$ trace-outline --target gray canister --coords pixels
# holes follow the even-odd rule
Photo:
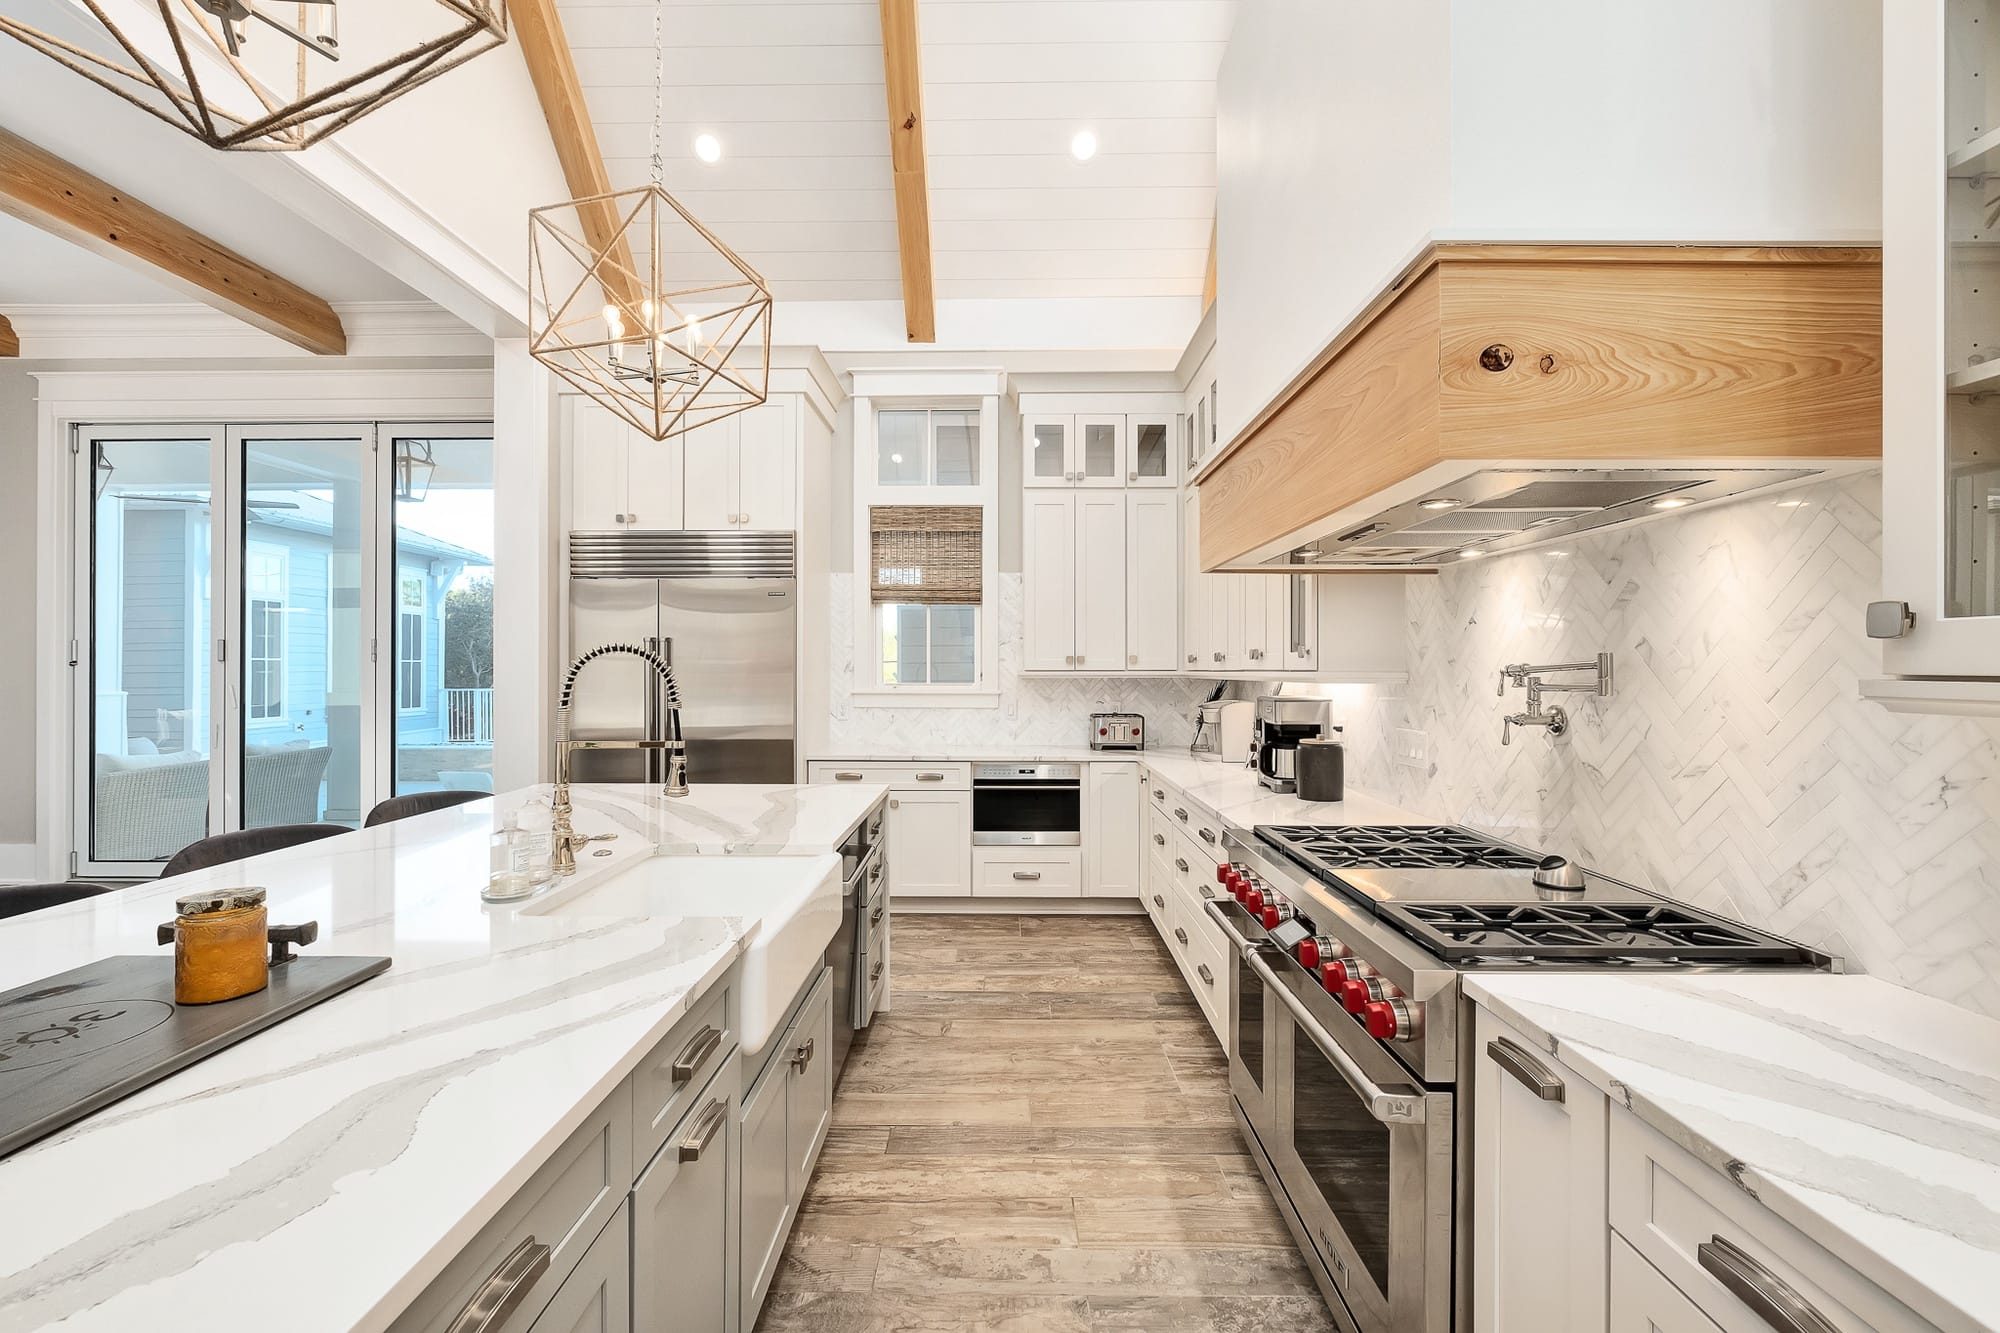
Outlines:
[[[1296,757],[1296,795],[1303,800],[1317,802],[1338,802],[1344,800],[1344,745],[1339,739],[1324,737],[1298,741]]]

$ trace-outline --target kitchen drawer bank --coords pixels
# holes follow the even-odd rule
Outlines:
[[[735,1031],[739,963],[708,991],[392,1325],[390,1333],[617,1333],[670,1327],[689,1333],[740,1333],[753,1325],[769,1274],[752,1291],[742,1263],[747,1243],[775,1255],[782,1246],[825,1135],[832,1094],[829,972],[812,975],[793,1003],[781,1037],[746,1063]],[[774,1181],[781,1203],[776,1216],[759,1215],[760,1235],[747,1235],[743,1203],[748,1183]],[[746,1131],[754,1104],[742,1094],[753,1075],[757,1108],[776,1107],[776,1129],[753,1142]]]

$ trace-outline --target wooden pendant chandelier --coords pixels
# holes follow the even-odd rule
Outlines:
[[[69,38],[0,14],[0,34],[15,38],[142,109],[220,149],[297,150],[310,146],[369,112],[507,40],[505,0],[403,0],[369,6],[368,23],[339,24],[339,5],[353,0],[76,0],[78,31]]]
[[[772,296],[762,276],[691,214],[662,185],[663,0],[656,0],[654,20],[655,74],[651,183],[635,189],[599,194],[530,211],[530,353],[550,369],[656,441],[763,404],[768,394]]]

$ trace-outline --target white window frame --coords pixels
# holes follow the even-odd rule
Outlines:
[[[243,637],[245,662],[244,729],[286,725],[290,722],[288,696],[289,674],[290,552],[286,547],[264,541],[245,541],[243,594],[245,621]],[[251,620],[255,603],[275,601],[277,608],[273,652],[263,657],[254,655],[255,631]],[[277,711],[273,713],[257,713],[251,683],[257,663],[270,663],[276,667]],[[274,561],[276,569],[277,594],[275,598],[252,590],[252,564],[267,559]]]
[[[430,593],[428,575],[421,569],[399,566],[396,572],[395,615],[394,627],[396,644],[392,696],[397,714],[401,716],[421,715],[425,710],[428,692],[425,677],[427,664],[425,635]],[[418,622],[414,657],[406,656],[402,620],[410,612],[403,602],[404,581],[414,579],[421,597],[415,611]],[[411,662],[417,666],[417,704],[408,706],[403,702],[402,669]]]
[[[1000,701],[997,641],[999,478],[999,426],[1005,383],[1003,372],[955,370],[856,370],[853,376],[854,470],[854,683],[851,697],[865,706],[998,708]],[[982,600],[975,613],[975,679],[966,684],[893,684],[882,681],[882,620],[871,595],[871,528],[868,511],[874,505],[956,505],[981,507]],[[884,410],[965,410],[978,409],[978,484],[969,486],[881,485],[877,469],[877,412]],[[926,458],[926,476],[931,475],[931,459]]]

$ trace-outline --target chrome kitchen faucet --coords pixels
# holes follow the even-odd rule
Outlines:
[[[1559,705],[1543,710],[1542,695],[1549,692],[1589,692],[1601,697],[1610,697],[1613,683],[1613,654],[1605,652],[1597,655],[1595,661],[1538,665],[1516,663],[1502,667],[1496,695],[1503,696],[1509,684],[1526,688],[1527,710],[1503,717],[1503,746],[1511,744],[1511,729],[1516,726],[1545,727],[1552,738],[1567,732],[1569,720],[1566,710]],[[1567,673],[1585,671],[1594,672],[1594,679],[1588,682],[1568,683],[1549,683],[1541,679],[1542,673]]]
[[[688,796],[686,747],[680,719],[681,700],[672,668],[661,656],[635,645],[609,644],[594,648],[577,658],[567,670],[558,697],[555,725],[556,782],[553,797],[552,853],[554,873],[568,876],[576,871],[575,849],[583,841],[572,828],[570,794],[570,755],[576,749],[656,749],[664,751],[668,765],[662,794],[667,797]],[[665,684],[665,739],[658,741],[613,739],[576,741],[570,738],[570,716],[575,683],[583,668],[597,658],[615,654],[637,657]]]

